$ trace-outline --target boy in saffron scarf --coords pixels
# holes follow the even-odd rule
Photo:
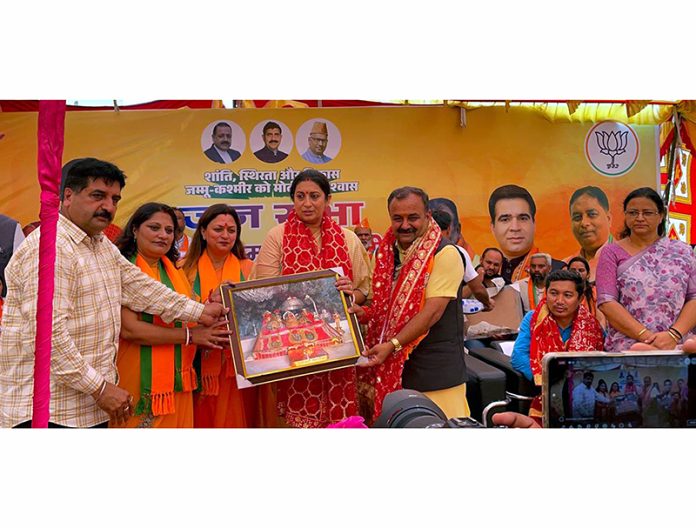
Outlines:
[[[541,368],[543,355],[550,352],[603,350],[604,340],[603,332],[597,320],[581,303],[584,286],[584,282],[578,274],[567,270],[558,270],[550,273],[546,280],[545,296],[534,311],[527,313],[520,326],[520,331],[514,346],[511,361],[513,367],[537,385],[541,385]],[[530,417],[541,417],[541,400],[538,396],[533,402],[530,411]]]

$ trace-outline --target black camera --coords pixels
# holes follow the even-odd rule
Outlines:
[[[407,389],[403,389],[391,393],[386,396],[383,403],[382,412],[373,425],[374,428],[483,428],[484,426],[472,418],[453,418],[448,420],[443,411],[431,400],[418,391]]]

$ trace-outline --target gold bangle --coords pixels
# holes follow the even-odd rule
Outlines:
[[[647,327],[643,327],[643,328],[637,335],[638,338],[640,338],[644,332],[648,331]]]
[[[676,344],[678,344],[680,340],[672,331],[673,330],[668,330],[668,334],[674,339]]]

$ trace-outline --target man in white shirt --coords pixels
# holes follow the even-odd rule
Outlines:
[[[573,418],[594,418],[594,413],[597,393],[592,386],[594,375],[590,372],[585,372],[583,376],[583,383],[574,388],[572,395],[572,410]]]

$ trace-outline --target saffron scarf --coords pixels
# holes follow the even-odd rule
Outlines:
[[[535,310],[538,305],[539,300],[537,297],[537,291],[535,286],[531,277],[528,277],[528,290],[527,292],[530,310]]]
[[[286,422],[293,427],[318,428],[343,420],[357,413],[356,368],[345,368],[324,373],[308,375],[278,383],[277,402],[279,414],[285,417]],[[321,247],[317,247],[313,234],[292,210],[285,224],[282,251],[282,275],[286,275],[332,268],[341,266],[346,276],[352,279],[352,266],[345,237],[341,228],[325,212],[321,224]]]
[[[395,278],[395,250],[396,238],[391,228],[386,232],[377,250],[375,268],[373,276],[373,299],[372,308],[367,310],[368,325],[366,344],[368,348],[372,347],[394,337],[422,308],[425,302],[425,292],[428,280],[433,268],[435,254],[441,240],[441,230],[432,219],[426,231],[408,250],[397,276]],[[427,332],[410,343],[404,344],[402,350],[397,354],[391,354],[383,364],[367,370],[360,382],[366,381],[374,387],[372,416],[377,417],[381,412],[383,399],[389,393],[402,388],[401,382],[403,367],[410,353],[427,334]]]
[[[193,289],[203,303],[207,300],[212,290],[218,287],[222,281],[229,280],[236,283],[244,280],[241,270],[241,263],[232,253],[228,255],[223,266],[221,275],[216,271],[207,251],[203,251],[198,261],[196,274],[193,283]],[[220,390],[219,381],[219,376],[222,370],[223,358],[224,353],[226,367],[225,372],[225,377],[234,377],[235,373],[232,361],[230,348],[221,350],[217,349],[206,350],[201,356],[201,395],[217,396]]]
[[[601,351],[604,347],[604,341],[603,332],[598,322],[582,304],[578,306],[578,311],[572,323],[571,334],[567,342],[563,343],[558,324],[548,308],[545,297],[534,311],[530,323],[531,336],[530,349],[530,364],[535,384],[541,386],[542,376],[542,359],[548,352],[579,351]],[[532,403],[529,415],[537,418],[542,416],[542,405],[541,397],[537,396]]]
[[[197,347],[190,345],[169,344],[165,345],[140,345],[140,398],[135,407],[135,415],[150,414],[158,416],[176,413],[174,402],[174,392],[189,392],[197,388],[196,374],[192,365]],[[158,261],[157,269],[153,269],[138,253],[132,260],[144,273],[178,293],[191,297],[191,291],[188,283],[183,275],[168,258],[163,257]],[[182,328],[182,322],[165,323],[159,316],[143,313],[141,317],[143,321],[160,326]]]

